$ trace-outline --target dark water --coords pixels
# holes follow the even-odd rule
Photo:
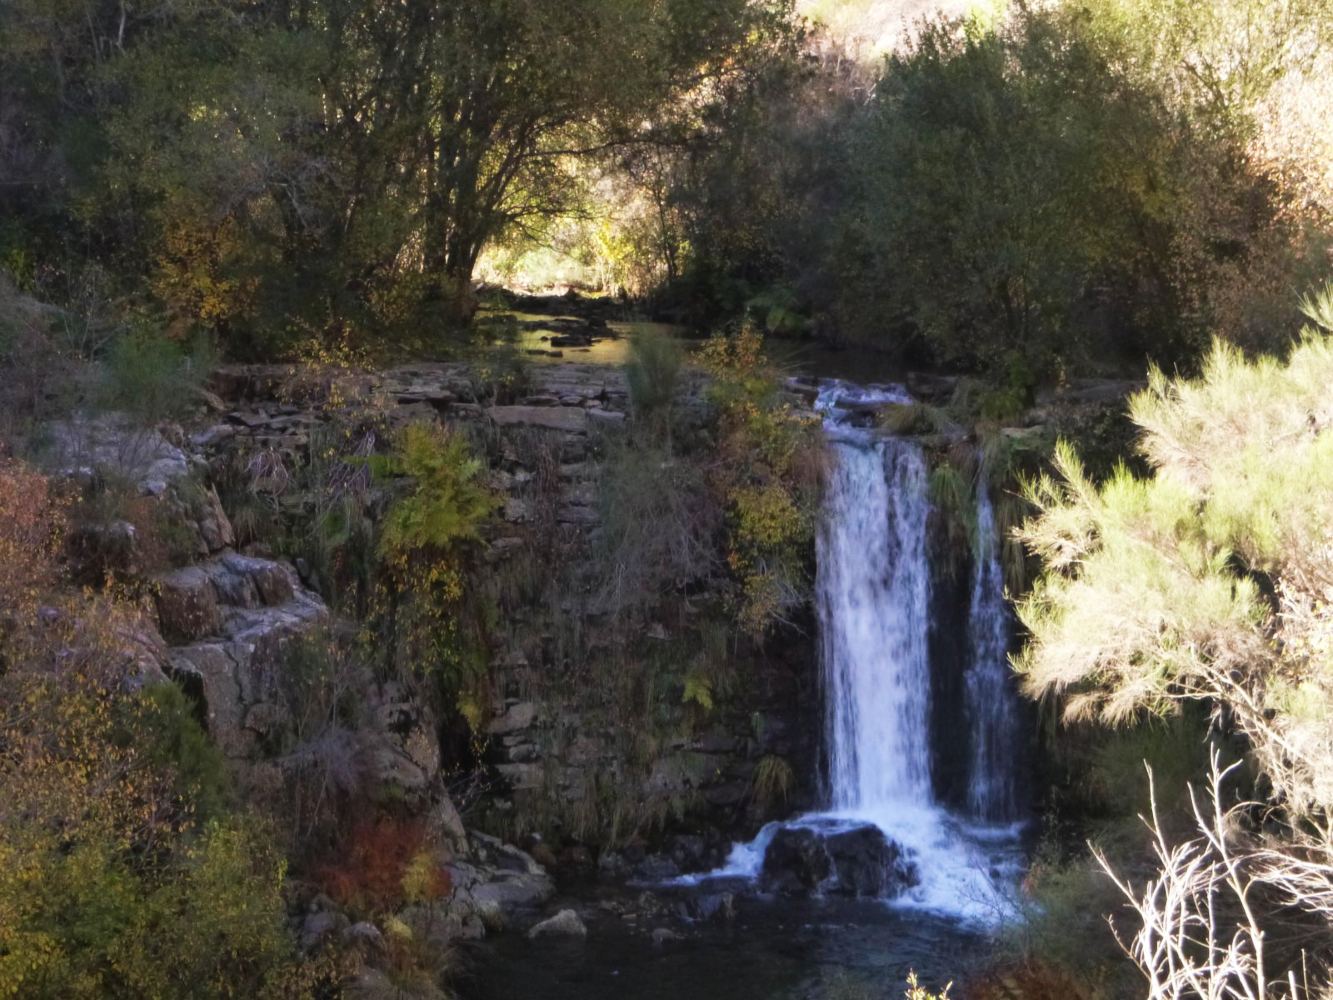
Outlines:
[[[465,974],[455,985],[462,1000],[865,1000],[902,997],[907,973],[916,970],[923,984],[937,988],[959,977],[990,950],[988,941],[956,924],[919,913],[895,911],[877,902],[764,900],[738,899],[736,918],[729,924],[684,925],[671,921],[648,921],[636,929],[619,917],[579,904],[590,931],[586,940],[529,940],[519,933],[501,934],[468,949]],[[657,945],[650,936],[654,926],[667,926],[684,937]]]
[[[862,383],[896,381],[903,377],[903,370],[881,353],[861,348],[835,348],[814,340],[768,337],[764,346],[768,354],[784,373],[843,379]],[[599,340],[590,346],[560,348],[560,358],[552,358],[540,353],[551,349],[550,338],[561,334],[558,330],[538,327],[522,330],[511,336],[496,337],[491,343],[495,346],[507,345],[522,351],[532,364],[565,363],[624,365],[630,358],[629,343],[634,334],[643,331],[662,332],[678,340],[688,353],[703,344],[704,338],[687,336],[682,328],[660,323],[638,321],[610,322],[609,327],[615,336]],[[562,320],[578,322],[577,317],[552,317],[515,312],[490,315],[506,315],[522,321]]]

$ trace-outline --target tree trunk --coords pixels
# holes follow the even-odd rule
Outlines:
[[[472,268],[470,263],[448,262],[439,276],[440,298],[439,303],[442,317],[449,326],[460,328],[470,324],[476,313],[479,303],[472,284]]]

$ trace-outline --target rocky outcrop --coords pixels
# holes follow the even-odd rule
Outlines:
[[[502,823],[506,815],[593,800],[618,784],[637,800],[648,796],[662,812],[683,811],[727,827],[744,820],[752,806],[754,762],[766,753],[797,758],[804,752],[796,736],[816,730],[790,717],[790,706],[813,703],[797,688],[813,660],[800,642],[762,652],[743,667],[755,696],[730,714],[717,713],[689,732],[664,739],[647,775],[634,774],[626,758],[623,729],[593,702],[602,688],[595,683],[571,686],[564,677],[625,654],[614,620],[599,597],[602,461],[607,440],[623,432],[629,405],[627,384],[620,368],[589,364],[534,364],[505,399],[477,386],[472,366],[443,362],[344,375],[335,389],[322,385],[317,406],[290,402],[301,394],[290,378],[272,367],[231,367],[220,371],[213,385],[230,407],[219,425],[195,439],[215,465],[236,453],[300,456],[314,428],[367,407],[390,426],[425,418],[475,427],[489,451],[491,485],[502,494],[501,516],[486,541],[487,587],[531,575],[538,578],[522,604],[503,597],[503,628],[494,638],[487,760],[495,779],[486,795],[490,812]],[[642,638],[670,644],[674,633],[654,623]],[[581,634],[577,650],[561,650],[557,635],[567,630]],[[699,384],[690,378],[683,397],[687,411],[699,396]],[[279,493],[282,504],[299,506],[300,499]],[[343,411],[328,401],[351,401]],[[685,868],[709,863],[692,858]]]
[[[121,415],[112,413],[91,417],[75,417],[46,425],[46,463],[58,474],[74,477],[87,477],[102,473],[111,473],[134,484],[146,494],[159,495],[166,491],[169,484],[188,475],[191,470],[190,458],[179,445],[169,440],[160,429],[137,427]]]
[[[559,406],[514,405],[510,406],[492,406],[485,411],[490,420],[500,427],[525,426],[558,431],[573,434],[584,434],[588,428],[588,414],[583,408]]]
[[[301,586],[292,567],[278,562],[229,554],[205,563],[179,569],[157,579],[156,603],[163,636],[176,644],[168,656],[173,675],[202,696],[209,733],[227,756],[238,759],[253,758],[289,714],[279,691],[285,653],[292,642],[328,622],[328,611],[321,598]]]

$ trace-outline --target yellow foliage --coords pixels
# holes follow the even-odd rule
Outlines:
[[[195,219],[175,218],[168,221],[163,230],[163,245],[152,281],[153,290],[176,314],[193,321],[212,326],[242,317],[249,312],[258,283],[258,279],[234,277],[236,258],[244,249],[244,239],[235,220],[229,217],[214,226]]]
[[[779,373],[763,353],[763,336],[749,324],[729,336],[714,336],[699,352],[698,361],[712,378],[710,393],[719,410],[720,458],[714,473],[715,487],[724,498],[730,513],[727,561],[739,585],[738,621],[752,634],[761,635],[801,600],[806,583],[805,563],[812,534],[822,455],[816,421],[796,408],[782,395]]]

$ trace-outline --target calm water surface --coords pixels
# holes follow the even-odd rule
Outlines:
[[[684,934],[684,940],[655,944],[648,933],[653,925],[631,930],[619,917],[584,911],[590,933],[585,941],[546,940],[530,941],[520,934],[501,934],[472,947],[466,954],[467,974],[457,985],[462,1000],[865,1000],[903,997],[906,974],[916,969],[923,983],[937,987],[958,977],[992,949],[987,939],[954,923],[918,913],[896,912],[877,902],[838,902],[738,899],[736,919],[729,925],[688,925],[660,922]]]
[[[855,348],[836,349],[814,341],[774,338],[766,340],[766,351],[782,369],[789,373],[850,380],[863,383],[901,380],[904,371],[876,352]],[[588,347],[560,347],[561,358],[552,358],[542,355],[527,355],[532,363],[588,363],[618,366],[625,364],[630,355],[629,346],[633,334],[640,331],[658,331],[675,337],[688,352],[703,344],[703,338],[687,336],[683,328],[661,323],[642,321],[613,321],[607,325],[618,336],[601,340]],[[536,328],[521,330],[509,337],[497,337],[493,343],[513,346],[522,351],[551,351],[550,337],[561,335],[559,330]],[[520,313],[483,313],[487,316],[508,315],[523,321],[552,321],[563,318]],[[580,322],[577,317],[563,317],[565,321]]]

